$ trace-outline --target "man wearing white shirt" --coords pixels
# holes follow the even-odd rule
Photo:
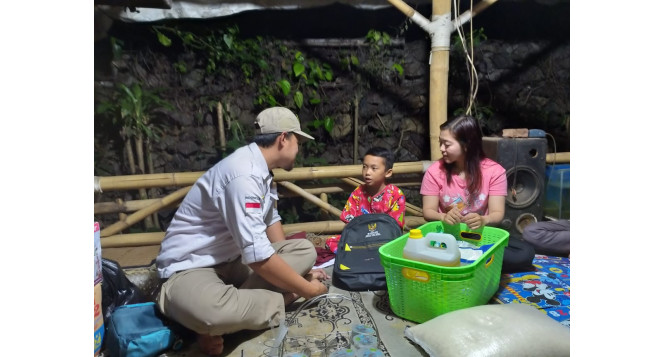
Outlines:
[[[285,316],[285,306],[301,297],[310,298],[326,293],[328,288],[320,281],[330,278],[321,270],[311,270],[317,257],[313,243],[305,239],[286,240],[276,207],[277,191],[272,186],[271,169],[280,168],[288,171],[293,168],[300,141],[314,138],[301,131],[299,120],[289,109],[281,107],[264,109],[256,118],[258,133],[250,144],[240,148],[211,168],[196,181],[180,205],[168,228],[156,261],[158,272],[163,282],[157,303],[165,315],[197,333],[202,352],[213,355],[223,352],[223,335],[245,329],[258,330],[277,325]]]

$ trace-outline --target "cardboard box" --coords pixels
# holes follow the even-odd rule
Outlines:
[[[95,285],[101,282],[103,278],[102,271],[102,259],[101,246],[100,227],[98,222],[94,222],[94,283]]]
[[[102,290],[101,283],[99,283],[94,285],[94,356],[98,356],[101,352],[101,348],[104,335],[104,322],[102,310]]]

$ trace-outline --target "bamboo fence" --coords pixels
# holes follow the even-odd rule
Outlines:
[[[114,191],[177,187],[175,191],[159,199],[150,199],[131,201],[118,200],[107,202],[94,203],[94,215],[118,215],[118,221],[101,230],[102,248],[143,246],[160,244],[165,232],[156,232],[123,234],[122,232],[161,210],[176,208],[193,184],[204,172],[187,172],[185,173],[172,173],[116,176],[108,177],[94,177],[96,193]],[[362,165],[341,165],[334,166],[295,168],[290,171],[279,169],[273,170],[275,182],[286,190],[279,190],[279,197],[303,197],[336,219],[314,222],[306,222],[284,225],[285,234],[302,231],[318,234],[339,234],[345,224],[338,219],[341,213],[340,209],[329,204],[325,198],[328,193],[350,192],[362,182],[359,178],[362,169]],[[416,176],[413,179],[393,182],[399,187],[420,187],[421,176],[433,161],[395,163],[393,169],[395,179],[399,180],[399,175]],[[418,226],[425,223],[421,208],[407,202],[405,222],[406,229]],[[332,184],[301,186],[296,185],[293,181],[309,181],[323,178],[338,179],[339,185]],[[547,154],[546,163],[569,163],[570,153]]]

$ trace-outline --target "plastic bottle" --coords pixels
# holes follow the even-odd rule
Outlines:
[[[444,266],[460,266],[460,251],[456,240],[453,235],[445,233],[428,233],[424,238],[420,229],[412,229],[409,234],[409,238],[403,250],[403,257],[407,259],[432,264]]]

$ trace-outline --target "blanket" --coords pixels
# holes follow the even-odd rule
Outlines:
[[[496,303],[521,303],[531,305],[539,309],[555,320],[566,326],[570,327],[570,258],[541,255],[536,255],[533,261],[534,271],[506,274],[502,274],[498,290],[491,300]]]

